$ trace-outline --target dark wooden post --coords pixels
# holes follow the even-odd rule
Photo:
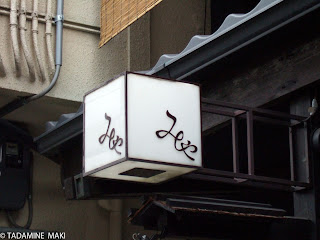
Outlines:
[[[298,181],[310,182],[314,184],[319,184],[314,181],[313,167],[313,163],[314,159],[308,153],[308,143],[309,132],[306,124],[301,124],[301,126],[293,128],[293,154],[292,158],[294,163],[294,172],[295,180]],[[298,217],[310,219],[313,223],[312,226],[311,237],[307,239],[318,240],[319,238],[317,231],[316,198],[315,189],[308,190],[294,193],[293,200],[294,198],[294,213],[295,217]],[[309,116],[308,109],[311,104],[311,100],[310,95],[306,94],[303,96],[299,96],[292,100],[290,106],[290,113],[305,116]]]

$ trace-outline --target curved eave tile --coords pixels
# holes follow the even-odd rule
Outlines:
[[[161,56],[155,66],[149,70],[141,72],[142,73],[152,75],[169,65],[180,59],[199,48],[208,43],[211,42],[235,28],[248,21],[260,14],[264,12],[283,1],[284,0],[261,0],[254,9],[249,12],[245,14],[232,14],[228,15],[222,24],[217,31],[210,35],[197,35],[192,37],[190,41],[183,51],[178,54],[165,54]]]

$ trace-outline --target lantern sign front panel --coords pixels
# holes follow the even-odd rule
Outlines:
[[[127,88],[128,114],[127,118],[128,124],[128,157],[130,158],[147,160],[187,166],[201,166],[202,162],[201,135],[200,89],[197,85],[175,81],[154,78],[154,77],[132,74],[128,74],[127,79]]]
[[[161,79],[144,75],[131,73],[126,74],[106,83],[103,87],[87,93],[84,99],[84,163],[83,170],[84,176],[88,175],[101,178],[106,178],[149,183],[158,183],[193,171],[202,165],[201,130],[200,89],[197,85],[170,80]]]
[[[125,76],[121,76],[121,77],[94,91],[85,96],[84,101],[84,172],[87,173],[102,168],[106,165],[125,158],[126,156],[125,106]]]

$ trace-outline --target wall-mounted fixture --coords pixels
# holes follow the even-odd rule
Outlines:
[[[130,73],[126,73],[108,82],[105,85],[86,94],[84,98],[84,142],[83,175],[104,178],[151,183],[158,183],[190,172],[202,166],[200,90],[199,86],[194,84],[156,78],[145,75]]]
[[[30,168],[31,154],[30,149],[33,142],[32,138],[20,129],[5,120],[0,120],[0,192],[2,193],[0,196],[0,209],[12,210],[16,210],[20,209],[24,206],[25,202],[29,195],[30,191]]]

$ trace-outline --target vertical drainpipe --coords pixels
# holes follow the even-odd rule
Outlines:
[[[50,91],[54,86],[59,76],[60,71],[62,64],[62,50],[63,30],[63,22],[64,18],[63,13],[64,0],[57,0],[57,14],[55,19],[56,25],[56,39],[55,60],[55,65],[56,67],[54,76],[49,86],[44,90],[38,94],[30,97],[26,99],[27,101],[26,103],[33,101],[42,97]],[[0,118],[1,116],[1,109],[0,111]]]
[[[56,58],[55,65],[58,66],[56,65],[62,66],[62,43],[63,25],[63,19],[64,21],[63,12],[64,0],[57,0],[57,15],[55,20],[56,24],[56,52],[55,50],[56,56],[55,54]]]

